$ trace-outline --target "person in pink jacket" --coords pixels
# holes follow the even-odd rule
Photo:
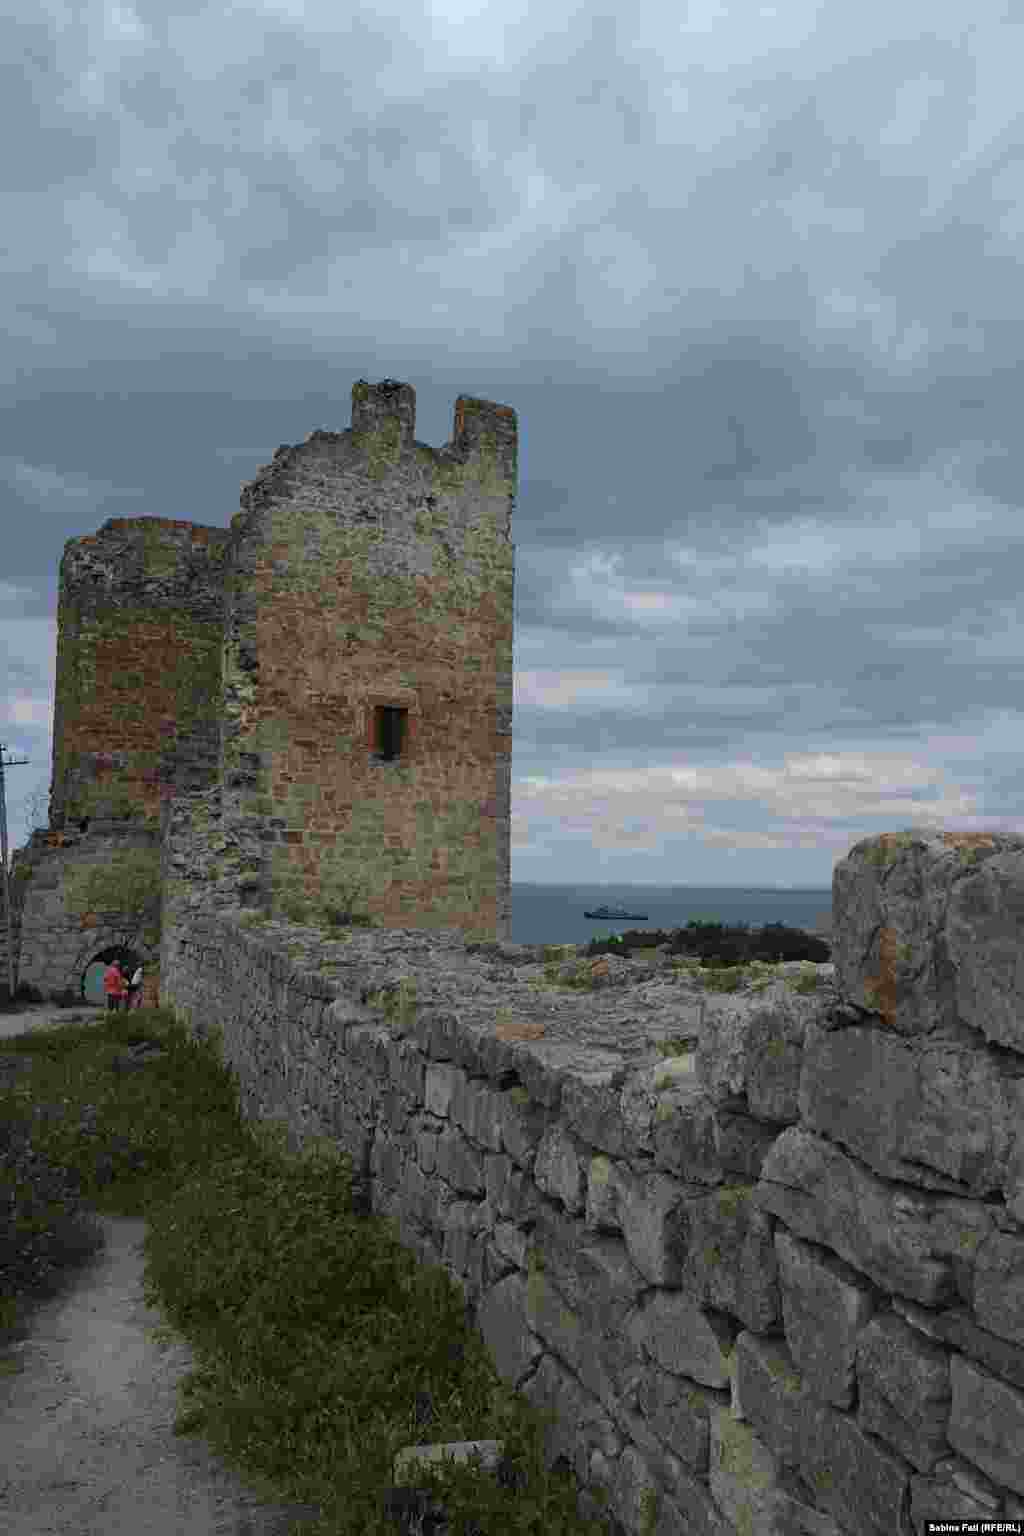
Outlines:
[[[104,974],[104,989],[107,999],[107,1005],[108,1011],[118,1011],[127,995],[127,981],[116,958],[107,968]]]

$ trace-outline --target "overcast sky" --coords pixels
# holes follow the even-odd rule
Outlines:
[[[459,392],[512,405],[520,422],[511,855],[513,880],[829,887],[834,865],[859,838],[912,826],[1024,832],[1022,292],[1022,26],[986,0],[739,3],[487,4],[298,0],[218,6],[8,0],[0,27],[3,379],[0,576],[0,742],[30,763],[7,772],[11,846],[27,839],[31,791],[49,788],[58,566],[65,540],[95,531],[107,517],[155,514],[227,527],[245,482],[285,443],[349,426],[352,383],[394,377],[416,387],[418,440],[443,446]]]

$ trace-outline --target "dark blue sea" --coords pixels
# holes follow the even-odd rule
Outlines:
[[[690,919],[718,920],[725,924],[748,923],[752,928],[780,922],[796,928],[813,929],[823,920],[831,922],[831,888],[790,890],[724,887],[609,885],[546,885],[512,882],[511,942],[527,944],[581,944],[601,935],[633,929],[670,929],[685,926]],[[601,906],[647,914],[646,921],[590,921],[583,912]]]

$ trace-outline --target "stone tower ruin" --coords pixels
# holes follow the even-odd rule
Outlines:
[[[244,905],[273,918],[301,905],[358,909],[378,927],[459,928],[470,938],[509,938],[514,549],[510,534],[517,475],[517,423],[512,408],[463,396],[456,401],[452,440],[440,451],[416,441],[413,387],[388,380],[352,387],[352,428],[281,448],[243,491],[229,530],[147,517],[108,520],[96,534],[68,541],[61,564],[50,820],[15,857],[13,891],[18,978],[49,994],[87,989],[108,952],[156,965],[160,929],[167,940],[200,906]],[[127,907],[118,898],[119,880],[135,893]]]

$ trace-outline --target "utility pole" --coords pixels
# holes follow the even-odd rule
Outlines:
[[[3,758],[5,744],[0,743],[0,862],[3,870],[4,896],[6,912],[7,942],[8,996],[11,1005],[14,1000],[13,938],[7,827],[6,803],[4,773],[5,767],[27,764],[29,759],[13,760],[5,764]]]

